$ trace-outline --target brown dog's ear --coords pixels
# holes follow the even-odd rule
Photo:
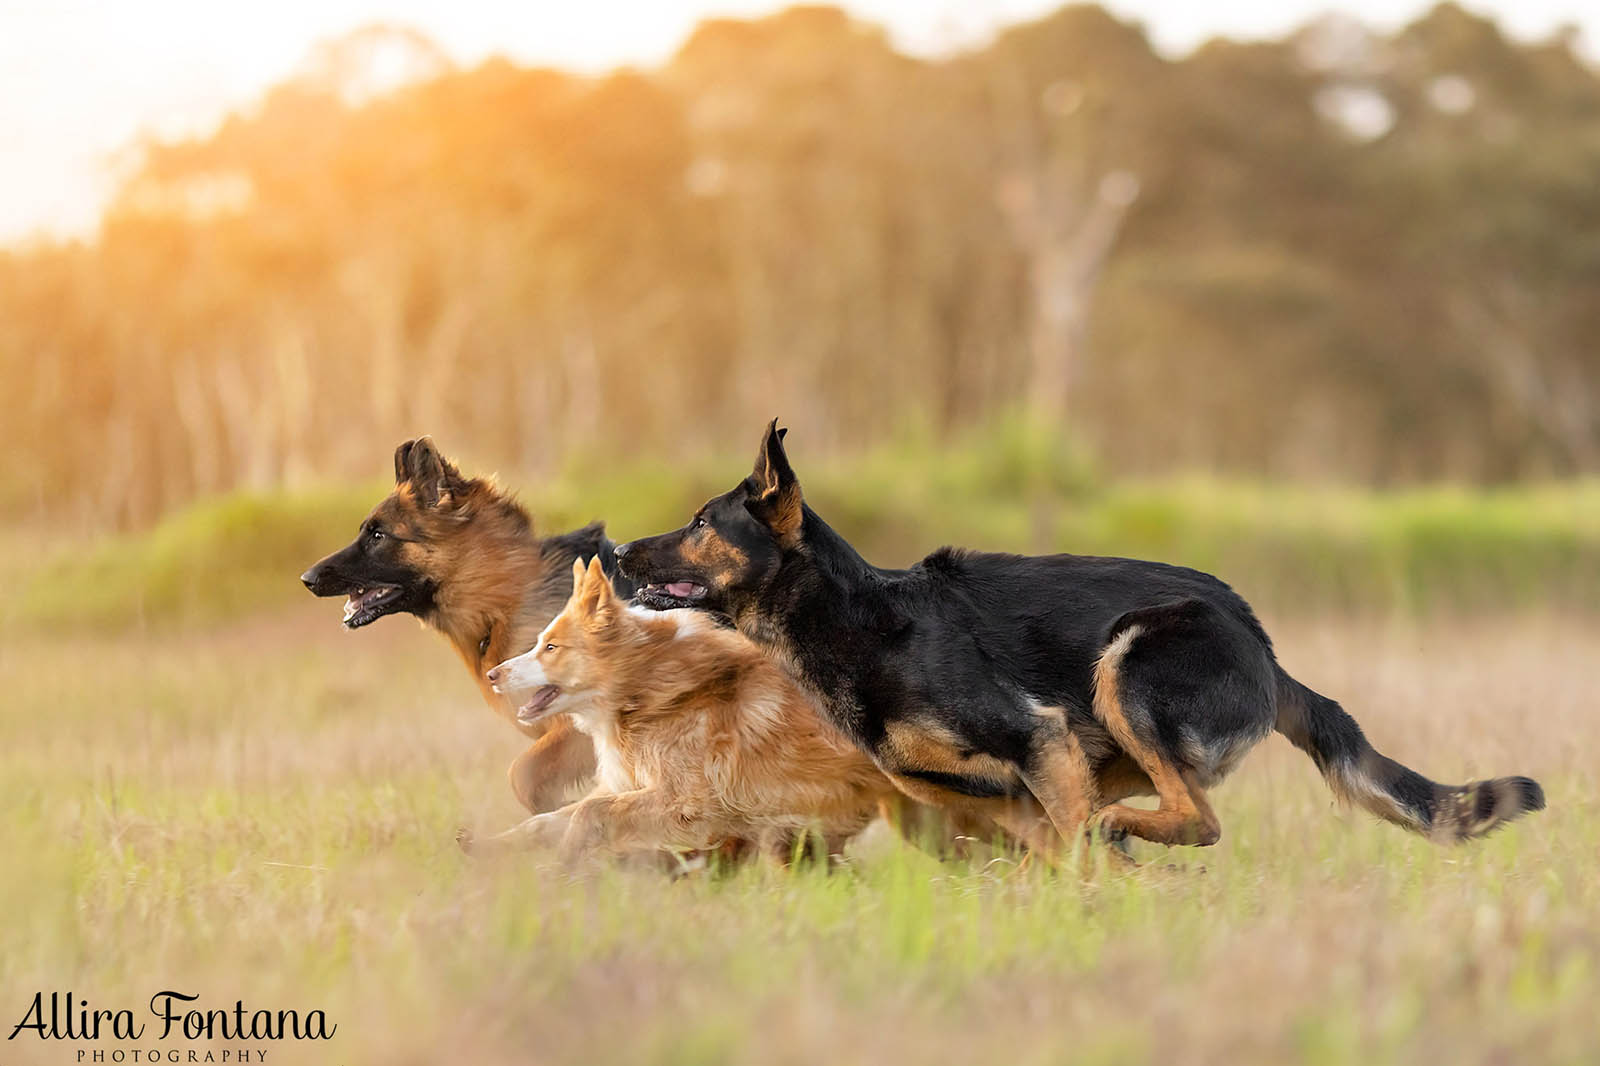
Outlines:
[[[409,457],[412,449],[416,442],[412,440],[406,440],[397,446],[394,455],[394,464],[395,480],[397,485],[404,483],[409,479],[410,474]]]
[[[418,499],[424,506],[449,509],[465,493],[469,485],[457,467],[442,455],[430,437],[424,436],[401,446],[396,453],[397,481],[409,481]],[[399,475],[403,464],[405,473],[403,478]]]
[[[573,580],[573,595],[576,596],[583,590],[585,584],[586,570],[581,557],[574,559],[572,570]]]
[[[578,594],[581,612],[591,627],[599,628],[610,624],[616,619],[617,597],[596,555],[581,575]],[[575,562],[575,571],[583,567],[582,560]]]
[[[782,541],[798,534],[802,520],[803,496],[797,479],[786,455],[782,442],[787,430],[779,428],[775,418],[766,429],[749,483],[751,491],[747,507],[755,518],[763,522]]]
[[[591,595],[598,607],[608,607],[615,601],[616,597],[610,582],[604,572],[599,556],[597,555],[591,559],[587,569],[587,579],[591,591]]]

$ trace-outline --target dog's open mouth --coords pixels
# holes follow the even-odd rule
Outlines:
[[[706,598],[707,590],[704,586],[688,580],[648,583],[637,592],[640,602],[653,606],[679,606],[693,603]]]
[[[552,706],[561,693],[560,685],[548,684],[536,689],[531,698],[518,709],[516,718],[520,724],[531,725],[550,714]]]
[[[344,607],[343,623],[346,628],[355,629],[366,625],[380,617],[398,600],[402,591],[398,586],[382,585],[357,590],[349,594]]]

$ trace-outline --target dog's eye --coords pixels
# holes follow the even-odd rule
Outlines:
[[[698,529],[705,528],[707,524],[706,520],[702,517],[695,519],[693,528]]]
[[[548,652],[555,651],[557,646],[552,643],[546,643],[544,650]]]
[[[376,541],[383,539],[385,534],[382,530],[375,527],[368,529],[368,535],[371,540]]]
[[[490,643],[490,635],[486,634],[482,639],[478,647],[478,653],[480,658],[486,654]]]

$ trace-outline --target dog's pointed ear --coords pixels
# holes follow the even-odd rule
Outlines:
[[[787,430],[779,427],[775,418],[765,431],[749,483],[751,498],[746,505],[754,517],[763,522],[781,540],[797,535],[801,526],[803,497],[798,481],[788,460],[782,442]]]
[[[567,608],[580,622],[587,623],[594,610],[595,605],[589,571],[583,560],[581,557],[574,559],[572,567],[573,589]]]
[[[590,562],[583,575],[580,596],[584,616],[592,627],[603,627],[615,620],[618,601],[614,591],[600,564],[599,558],[595,557]],[[583,566],[580,560],[577,566]]]
[[[464,496],[469,486],[457,467],[441,454],[430,436],[424,436],[401,446],[405,453],[405,479],[410,482],[420,502],[425,506],[449,509]],[[397,449],[396,458],[397,475],[401,466],[401,454]]]
[[[758,496],[771,489],[779,488],[785,480],[794,481],[794,473],[788,462],[782,442],[788,430],[777,426],[777,419],[773,419],[765,430],[754,465],[752,478]]]
[[[614,603],[617,598],[609,579],[605,573],[600,559],[598,555],[591,559],[587,571],[587,579],[591,588],[591,593],[598,607],[608,607]]]
[[[406,482],[410,476],[410,454],[416,442],[412,440],[406,440],[397,446],[394,455],[394,465],[395,481],[397,485]]]

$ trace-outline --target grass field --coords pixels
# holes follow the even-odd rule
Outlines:
[[[866,840],[845,872],[670,880],[632,871],[574,882],[532,860],[482,864],[464,859],[451,840],[458,824],[494,830],[518,815],[502,777],[519,739],[481,705],[456,660],[434,636],[393,618],[355,635],[340,631],[336,604],[307,603],[177,631],[92,635],[20,630],[0,644],[0,855],[0,1019],[15,1026],[36,992],[57,990],[144,1015],[151,994],[169,988],[200,995],[202,1007],[324,1009],[339,1028],[331,1042],[266,1044],[269,1063],[633,1063],[808,1062],[1209,1063],[1588,1063],[1600,1060],[1599,804],[1595,801],[1600,627],[1592,615],[1535,612],[1423,621],[1267,616],[1289,670],[1350,706],[1382,749],[1442,779],[1524,771],[1546,783],[1551,809],[1470,848],[1442,849],[1334,807],[1309,761],[1274,736],[1215,794],[1224,840],[1207,851],[1139,848],[1146,872],[1087,883],[1005,865],[939,865],[883,836]],[[0,1047],[0,1063],[72,1063],[78,1050],[205,1048],[204,1043],[43,1043],[27,1031]]]

